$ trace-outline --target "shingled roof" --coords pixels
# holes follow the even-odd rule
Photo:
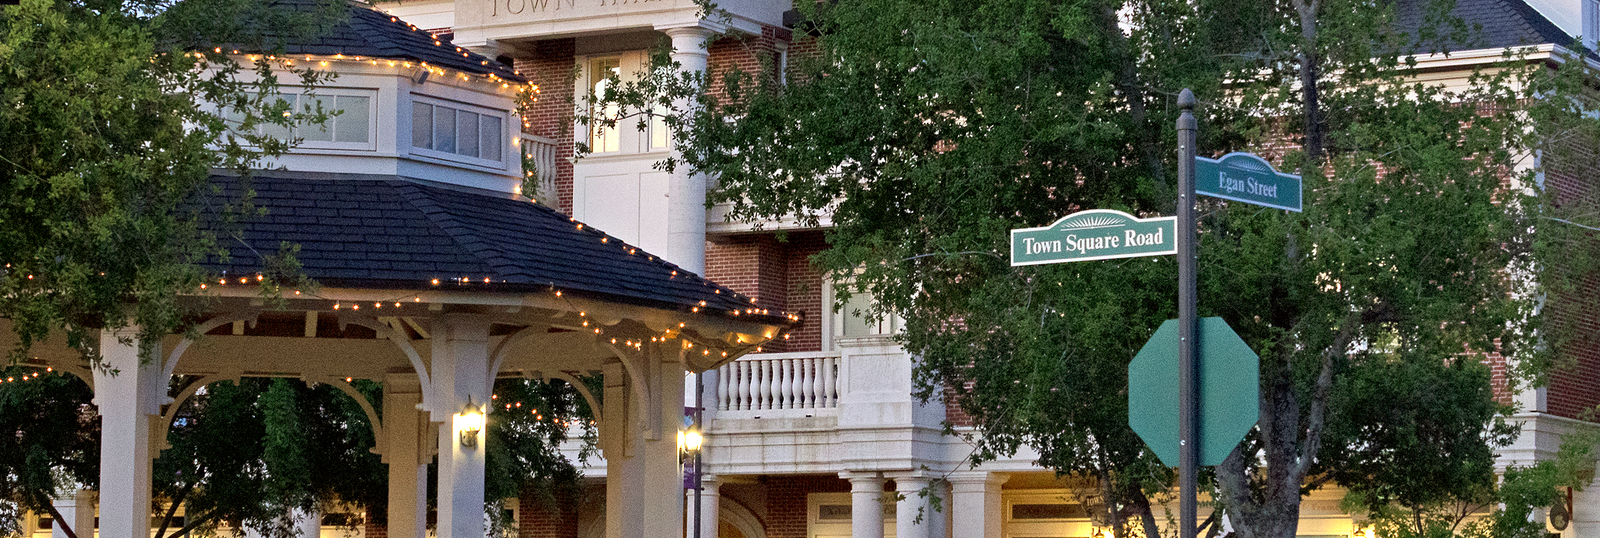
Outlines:
[[[1456,0],[1452,14],[1466,24],[1471,33],[1467,42],[1450,44],[1448,48],[1456,50],[1483,49],[1496,49],[1544,44],[1552,44],[1569,47],[1576,42],[1575,38],[1567,34],[1523,0]],[[1431,0],[1407,0],[1396,4],[1396,26],[1404,31],[1415,35],[1425,22],[1424,14]]]
[[[699,311],[714,315],[750,315],[752,300],[544,206],[521,198],[385,176],[361,176],[261,171],[252,176],[253,203],[267,212],[244,223],[240,241],[226,240],[222,246],[232,254],[228,263],[210,262],[207,269],[229,275],[254,275],[263,266],[259,253],[275,254],[281,241],[300,245],[297,257],[306,275],[326,286],[416,290],[448,289],[511,292],[560,292],[644,306]],[[213,177],[224,199],[236,199],[242,186],[236,177]],[[786,324],[779,311],[754,317]]]
[[[351,1],[346,3],[345,17],[315,38],[291,37],[268,38],[269,45],[282,47],[281,52],[288,54],[339,55],[424,62],[434,66],[480,75],[494,74],[499,77],[519,82],[527,82],[511,68],[496,61],[452,44],[449,36],[435,36],[398,18],[379,11],[364,3]],[[327,9],[329,0],[276,0],[271,4],[276,7],[310,13],[321,13]],[[264,53],[269,51],[254,50],[249,52]]]

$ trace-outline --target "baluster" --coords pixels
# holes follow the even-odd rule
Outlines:
[[[787,359],[774,360],[777,374],[774,380],[774,409],[784,409],[788,408],[789,385],[789,371]]]
[[[810,366],[809,373],[810,375],[807,380],[808,402],[808,408],[819,408],[824,407],[822,404],[822,388],[821,367],[823,360],[822,358],[813,358],[808,361]]]
[[[781,360],[772,360],[768,361],[768,375],[765,381],[769,396],[768,405],[768,409],[781,409],[780,400],[781,402]]]
[[[737,367],[737,372],[735,381],[738,385],[737,392],[737,410],[751,410],[750,384],[748,377],[750,373],[752,362],[748,361],[738,361],[734,363]]]
[[[804,381],[805,377],[804,368],[804,359],[791,359],[793,385],[791,390],[790,403],[790,408],[804,408]]]
[[[798,385],[797,381],[798,377],[795,359],[785,359],[785,380],[784,378],[785,395],[784,408],[791,409],[798,407],[797,404]]]
[[[771,384],[769,380],[769,376],[771,367],[771,361],[763,360],[758,362],[756,374],[754,380],[757,386],[758,391],[755,409],[760,410],[765,410],[770,409]]]
[[[717,369],[716,398],[715,397],[716,409],[720,411],[731,410],[730,404],[732,400],[730,393],[730,378],[735,368],[735,363],[730,363],[722,367]]]
[[[822,362],[821,371],[822,403],[819,407],[828,408],[836,407],[838,398],[836,369],[837,358],[833,357],[823,357]]]
[[[813,407],[812,364],[816,358],[801,358],[796,360],[797,373],[796,378],[797,408],[809,409]]]

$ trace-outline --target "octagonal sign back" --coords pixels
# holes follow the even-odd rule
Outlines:
[[[1259,358],[1220,317],[1198,319],[1200,384],[1199,465],[1218,465],[1258,421],[1259,414]],[[1179,463],[1179,419],[1178,320],[1168,320],[1162,324],[1129,365],[1129,421],[1132,428],[1166,465],[1176,467]]]

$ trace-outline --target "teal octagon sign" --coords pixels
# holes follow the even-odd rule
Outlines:
[[[1259,358],[1222,318],[1215,317],[1198,319],[1200,387],[1199,465],[1219,465],[1257,422],[1259,415]],[[1132,428],[1167,466],[1175,467],[1179,465],[1178,320],[1168,320],[1162,324],[1129,365],[1129,421]]]

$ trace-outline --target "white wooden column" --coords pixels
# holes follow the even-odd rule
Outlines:
[[[159,406],[166,398],[167,380],[161,377],[161,353],[158,345],[149,363],[140,363],[136,326],[116,331],[102,331],[100,338],[100,353],[108,368],[94,368],[95,388],[94,402],[102,419],[100,501],[100,525],[102,537],[124,537],[147,536],[150,532],[152,482],[151,477],[152,458],[157,454],[153,449],[151,436],[154,417],[160,416]],[[119,336],[130,340],[125,343],[119,340]]]
[[[92,538],[94,530],[95,504],[95,492],[91,490],[76,490],[72,496],[54,500],[53,504],[66,522],[79,538]],[[60,521],[52,527],[51,538],[67,538]]]
[[[604,370],[605,393],[601,440],[607,466],[606,487],[606,538],[681,538],[684,526],[684,494],[682,470],[678,457],[676,432],[684,409],[683,369],[674,344],[651,343],[643,348],[642,356],[628,359],[638,361],[640,380],[633,377],[619,361],[607,364]],[[641,392],[632,385],[643,381],[648,401],[641,401]],[[661,345],[675,349],[669,354],[664,354]]]
[[[423,400],[418,376],[414,374],[390,374],[385,377],[383,389],[382,461],[388,465],[388,478],[387,535],[391,538],[424,538],[426,529],[427,466],[437,442],[436,438],[428,435],[430,417],[416,408]]]
[[[942,534],[935,535],[933,531],[943,527],[935,522],[942,521],[943,514],[934,511],[929,498],[922,493],[929,486],[932,480],[918,471],[907,474],[894,476],[896,491],[902,499],[896,503],[896,538],[943,538]]]
[[[678,166],[670,176],[668,187],[668,248],[660,254],[668,261],[694,273],[703,275],[705,267],[706,203],[707,179],[705,175],[690,173],[687,166]],[[672,59],[686,72],[704,73],[707,68],[709,55],[705,40],[714,33],[712,29],[699,26],[657,28],[668,35],[673,45]],[[673,105],[682,114],[695,104],[692,100],[682,99]],[[672,153],[675,159],[681,155],[674,138]]]
[[[437,513],[437,538],[478,538],[484,536],[485,432],[480,429],[476,435],[476,446],[462,446],[458,414],[469,400],[481,410],[490,402],[488,370],[489,349],[487,345],[489,322],[486,316],[464,313],[446,313],[435,318],[432,337],[431,381],[435,395],[432,419],[443,424],[439,432]]]
[[[952,515],[952,535],[959,537],[986,538],[998,538],[1002,536],[1003,511],[1001,485],[1009,478],[1007,474],[982,471],[963,471],[952,473],[948,478],[951,484],[952,497],[949,509]]]
[[[883,510],[884,480],[880,472],[859,472],[847,471],[839,473],[841,477],[847,479],[851,485],[852,510],[851,515],[852,538],[884,538]],[[897,537],[904,536],[897,529]]]

